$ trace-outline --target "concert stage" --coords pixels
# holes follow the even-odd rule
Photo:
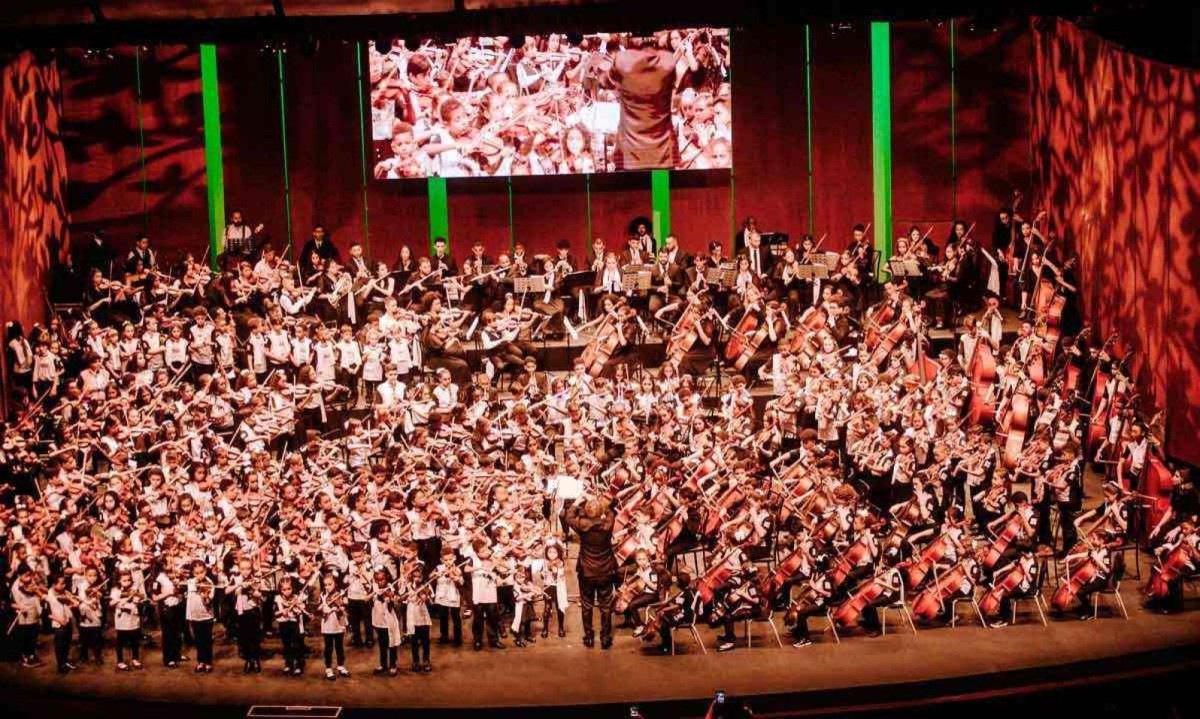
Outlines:
[[[465,709],[521,716],[629,716],[625,707],[636,702],[647,717],[702,715],[704,699],[720,688],[735,696],[761,696],[751,704],[786,716],[803,706],[805,715],[879,710],[887,715],[928,702],[961,702],[1088,686],[1094,689],[1118,680],[1149,679],[1180,668],[1200,669],[1200,598],[1190,589],[1183,614],[1164,616],[1141,610],[1137,584],[1132,578],[1121,588],[1130,616],[1128,622],[1103,601],[1098,621],[1051,618],[1044,628],[1035,615],[1023,614],[1015,627],[982,629],[967,606],[961,606],[958,628],[919,628],[916,636],[889,617],[887,634],[876,639],[851,631],[837,644],[830,633],[820,634],[824,620],[811,621],[817,643],[804,649],[777,646],[766,624],[753,624],[754,648],[747,648],[740,628],[738,649],[718,655],[711,630],[702,629],[707,655],[680,631],[681,656],[646,655],[642,643],[622,630],[610,651],[582,647],[577,608],[572,600],[567,638],[540,639],[534,648],[479,651],[433,646],[433,674],[374,677],[375,650],[351,650],[348,659],[353,678],[324,681],[317,655],[302,678],[283,678],[278,658],[265,661],[263,675],[242,675],[233,644],[219,645],[215,673],[205,676],[160,667],[157,650],[146,651],[146,671],[116,673],[109,647],[105,665],[60,678],[50,666],[26,671],[9,662],[0,666],[0,681],[13,716],[39,715],[112,716],[129,708],[144,716],[242,716],[249,705],[329,705],[363,710],[387,710],[413,715],[461,716]],[[402,647],[400,667],[407,667],[407,649]],[[49,642],[43,639],[43,657],[49,657]],[[319,637],[308,642],[319,649]]]

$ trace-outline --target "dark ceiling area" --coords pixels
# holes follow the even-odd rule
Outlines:
[[[0,50],[72,47],[104,48],[116,45],[191,42],[293,42],[302,47],[319,41],[413,36],[510,35],[529,32],[639,31],[694,24],[742,27],[781,23],[840,23],[882,19],[897,20],[965,18],[985,27],[1011,16],[1053,15],[1068,18],[1136,52],[1171,63],[1200,66],[1200,8],[1167,0],[1017,0],[1003,4],[967,1],[885,2],[878,0],[654,0],[415,0],[354,2],[339,0],[8,0],[0,5]]]

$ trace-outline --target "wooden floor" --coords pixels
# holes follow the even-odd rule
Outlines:
[[[577,606],[568,611],[568,637],[540,639],[534,648],[474,651],[470,648],[433,647],[434,673],[413,675],[407,671],[407,647],[402,647],[400,677],[374,677],[375,650],[348,650],[352,678],[324,681],[318,656],[311,660],[305,677],[282,677],[280,659],[267,660],[262,675],[244,676],[233,645],[219,644],[215,672],[208,676],[161,668],[157,650],[146,651],[146,671],[116,673],[110,648],[104,666],[91,666],[68,676],[58,676],[50,665],[29,671],[9,662],[0,666],[0,684],[24,693],[61,699],[75,697],[129,701],[236,706],[263,704],[412,708],[482,708],[646,702],[707,697],[718,687],[739,695],[793,693],[964,678],[960,685],[984,687],[995,673],[1108,658],[1167,648],[1200,646],[1200,599],[1189,594],[1185,613],[1165,616],[1141,609],[1137,583],[1130,579],[1121,589],[1131,617],[1126,621],[1115,608],[1102,603],[1100,620],[1083,622],[1074,617],[1054,619],[1044,628],[1035,615],[1023,615],[1016,626],[997,629],[983,629],[963,605],[958,628],[919,627],[916,635],[889,617],[886,635],[874,639],[853,631],[836,643],[831,633],[820,634],[824,620],[812,620],[818,642],[802,649],[777,646],[766,623],[752,626],[753,649],[741,637],[735,651],[715,653],[713,631],[701,629],[708,653],[680,633],[681,655],[672,657],[646,654],[643,643],[621,630],[611,651],[582,647]],[[49,642],[43,639],[42,657],[50,658]]]

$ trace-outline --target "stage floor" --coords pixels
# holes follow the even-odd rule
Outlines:
[[[233,645],[219,644],[215,673],[197,676],[188,669],[162,669],[156,649],[145,652],[146,671],[120,674],[114,670],[111,645],[106,651],[106,664],[62,677],[53,671],[48,640],[43,639],[42,654],[48,665],[27,671],[10,662],[0,666],[0,685],[20,685],[17,693],[62,699],[89,697],[104,700],[238,706],[272,704],[391,708],[483,708],[647,702],[707,697],[718,687],[738,696],[805,692],[961,678],[958,687],[985,689],[992,674],[1200,644],[1200,599],[1189,596],[1185,613],[1165,616],[1141,610],[1137,584],[1131,578],[1121,589],[1131,616],[1128,621],[1101,608],[1100,620],[1054,619],[1044,628],[1035,615],[1023,615],[1016,626],[988,630],[979,626],[969,607],[962,606],[958,628],[919,628],[916,635],[889,620],[887,635],[873,639],[854,631],[835,644],[832,634],[816,635],[818,642],[806,648],[778,647],[765,624],[754,624],[754,648],[741,639],[733,652],[715,653],[712,630],[701,630],[709,651],[705,654],[680,632],[681,656],[646,655],[642,643],[622,630],[611,651],[582,647],[577,606],[570,607],[567,638],[539,639],[536,647],[481,651],[433,645],[433,674],[413,675],[406,671],[407,647],[402,647],[400,677],[374,677],[375,650],[349,650],[348,665],[354,677],[331,682],[324,680],[318,655],[301,678],[282,677],[278,658],[266,661],[263,674],[244,676]],[[861,701],[872,702],[876,690],[865,690]],[[819,633],[824,621],[814,619],[810,624]],[[309,641],[319,649],[320,637]]]

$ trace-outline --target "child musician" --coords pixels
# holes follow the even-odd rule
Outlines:
[[[244,557],[238,561],[238,573],[233,577],[232,586],[235,597],[235,610],[237,617],[237,637],[240,653],[244,661],[243,673],[261,673],[262,611],[261,613],[262,591],[259,579],[254,576],[254,567],[250,558]]]
[[[93,567],[86,567],[82,580],[77,580],[76,593],[79,599],[78,607],[79,613],[79,664],[86,663],[90,655],[96,665],[102,664],[102,611],[100,597],[100,588],[103,583],[100,579],[99,571]]]
[[[396,597],[390,573],[385,569],[379,568],[373,574],[374,583],[370,619],[375,632],[379,655],[379,664],[373,672],[377,675],[387,674],[394,677],[398,674],[397,663],[398,647],[402,633],[399,620],[396,615],[393,604]]]
[[[14,633],[17,638],[21,659],[21,667],[34,668],[43,665],[37,656],[37,637],[41,614],[41,600],[38,587],[35,586],[35,574],[32,570],[26,569],[18,575],[18,579],[11,591],[11,602],[16,614]]]
[[[564,625],[565,608],[567,604],[566,569],[561,546],[556,543],[549,543],[545,551],[545,560],[540,569],[543,591],[542,638],[548,638],[552,611],[557,617],[558,636],[561,638],[566,636]]]
[[[406,623],[410,636],[410,643],[413,672],[431,672],[430,649],[431,618],[427,607],[431,599],[428,584],[423,582],[423,571],[421,563],[414,563],[408,573],[409,590],[406,597]]]
[[[490,546],[485,539],[477,539],[473,545],[474,555],[469,570],[472,576],[472,632],[475,651],[482,650],[485,625],[487,629],[490,647],[501,650],[506,646],[499,640],[499,625],[497,587],[497,575]]]
[[[118,586],[111,589],[110,602],[114,612],[114,627],[116,630],[117,668],[120,672],[143,668],[140,658],[141,624],[139,613],[139,605],[144,599],[140,591],[135,588],[132,575],[124,572],[118,576]],[[125,663],[125,650],[130,652],[131,662]]]
[[[74,619],[72,607],[78,605],[78,599],[68,591],[66,575],[57,575],[54,580],[46,596],[50,622],[53,632],[54,651],[58,673],[65,674],[78,668],[68,660]]]
[[[462,645],[461,591],[463,586],[462,570],[455,563],[456,554],[452,548],[446,546],[441,553],[441,563],[436,571],[437,577],[435,584],[434,603],[439,615],[439,644],[445,644],[452,641],[447,636],[452,624],[453,632],[452,644],[457,647]]]
[[[304,653],[302,633],[302,627],[304,611],[304,598],[297,588],[297,580],[289,575],[283,579],[279,587],[279,593],[274,597],[275,607],[275,617],[282,646],[282,652],[285,663],[284,676],[299,676],[303,674]]]
[[[211,609],[214,585],[207,573],[207,567],[203,561],[197,560],[191,564],[192,576],[187,582],[186,618],[191,629],[197,655],[196,673],[211,673],[213,668],[213,627],[215,619]]]
[[[161,628],[162,654],[162,662],[165,667],[173,669],[178,667],[182,657],[183,628],[184,620],[184,606],[176,585],[165,567],[156,575],[154,583],[155,589],[154,602],[158,605]]]
[[[349,677],[350,673],[345,664],[344,634],[346,625],[345,608],[345,593],[340,586],[336,575],[330,573],[323,576],[321,582],[322,590],[319,605],[321,620],[321,630],[324,641],[324,652],[325,674],[327,680],[334,681],[337,676]],[[337,658],[336,675],[333,663],[335,653]]]

